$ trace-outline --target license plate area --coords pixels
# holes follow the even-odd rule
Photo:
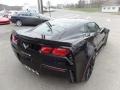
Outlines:
[[[52,66],[46,65],[47,64],[42,64],[42,68],[54,71],[62,72],[66,72],[67,69],[60,68]]]
[[[22,56],[29,57],[31,57],[31,54],[27,53],[28,52],[21,51]]]

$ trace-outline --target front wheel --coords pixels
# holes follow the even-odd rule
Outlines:
[[[16,25],[20,27],[21,25],[22,27],[22,21],[18,20],[16,21]]]
[[[107,44],[108,36],[105,38],[104,45],[106,45]]]

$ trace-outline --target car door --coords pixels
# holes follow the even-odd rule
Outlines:
[[[42,23],[41,19],[38,15],[38,14],[33,13],[31,14],[32,22],[34,25],[37,25]]]
[[[26,17],[25,13],[21,12],[22,13],[18,14],[18,18],[17,19],[22,21],[22,24],[26,24]]]
[[[37,16],[36,18],[33,13],[27,13],[27,17],[26,15],[27,20],[27,24],[32,25],[36,25],[36,20]]]
[[[95,23],[93,22],[91,22],[87,24],[87,27],[90,33],[90,34],[94,36],[93,42],[96,47],[96,49],[99,49],[103,43],[104,37],[105,37],[105,33],[101,31],[100,27]]]
[[[24,12],[20,14],[20,17],[23,24],[28,25],[29,25],[31,21],[31,17],[29,13],[25,12]]]

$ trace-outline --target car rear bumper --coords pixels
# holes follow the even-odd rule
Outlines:
[[[12,45],[13,50],[15,54],[21,63],[33,69],[38,72],[40,72],[41,69],[45,69],[53,71],[58,72],[64,73],[71,69],[73,72],[74,70],[74,65],[69,65],[66,59],[65,58],[61,58],[50,56],[46,56],[42,55],[35,51],[30,50],[28,51],[19,49],[16,45]]]

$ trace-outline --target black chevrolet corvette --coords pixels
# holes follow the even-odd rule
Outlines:
[[[106,45],[107,40],[109,31],[109,29],[99,27],[95,22],[87,21],[89,20],[79,19],[54,19],[56,20],[51,20],[40,25],[32,29],[15,31],[11,34],[11,43],[13,50],[18,58],[22,64],[26,66],[29,69],[38,74],[40,73],[42,69],[45,69],[49,71],[53,71],[59,73],[65,73],[65,74],[71,82],[74,82],[87,81],[90,77],[92,73],[93,67],[95,62],[95,58],[102,46]]]

